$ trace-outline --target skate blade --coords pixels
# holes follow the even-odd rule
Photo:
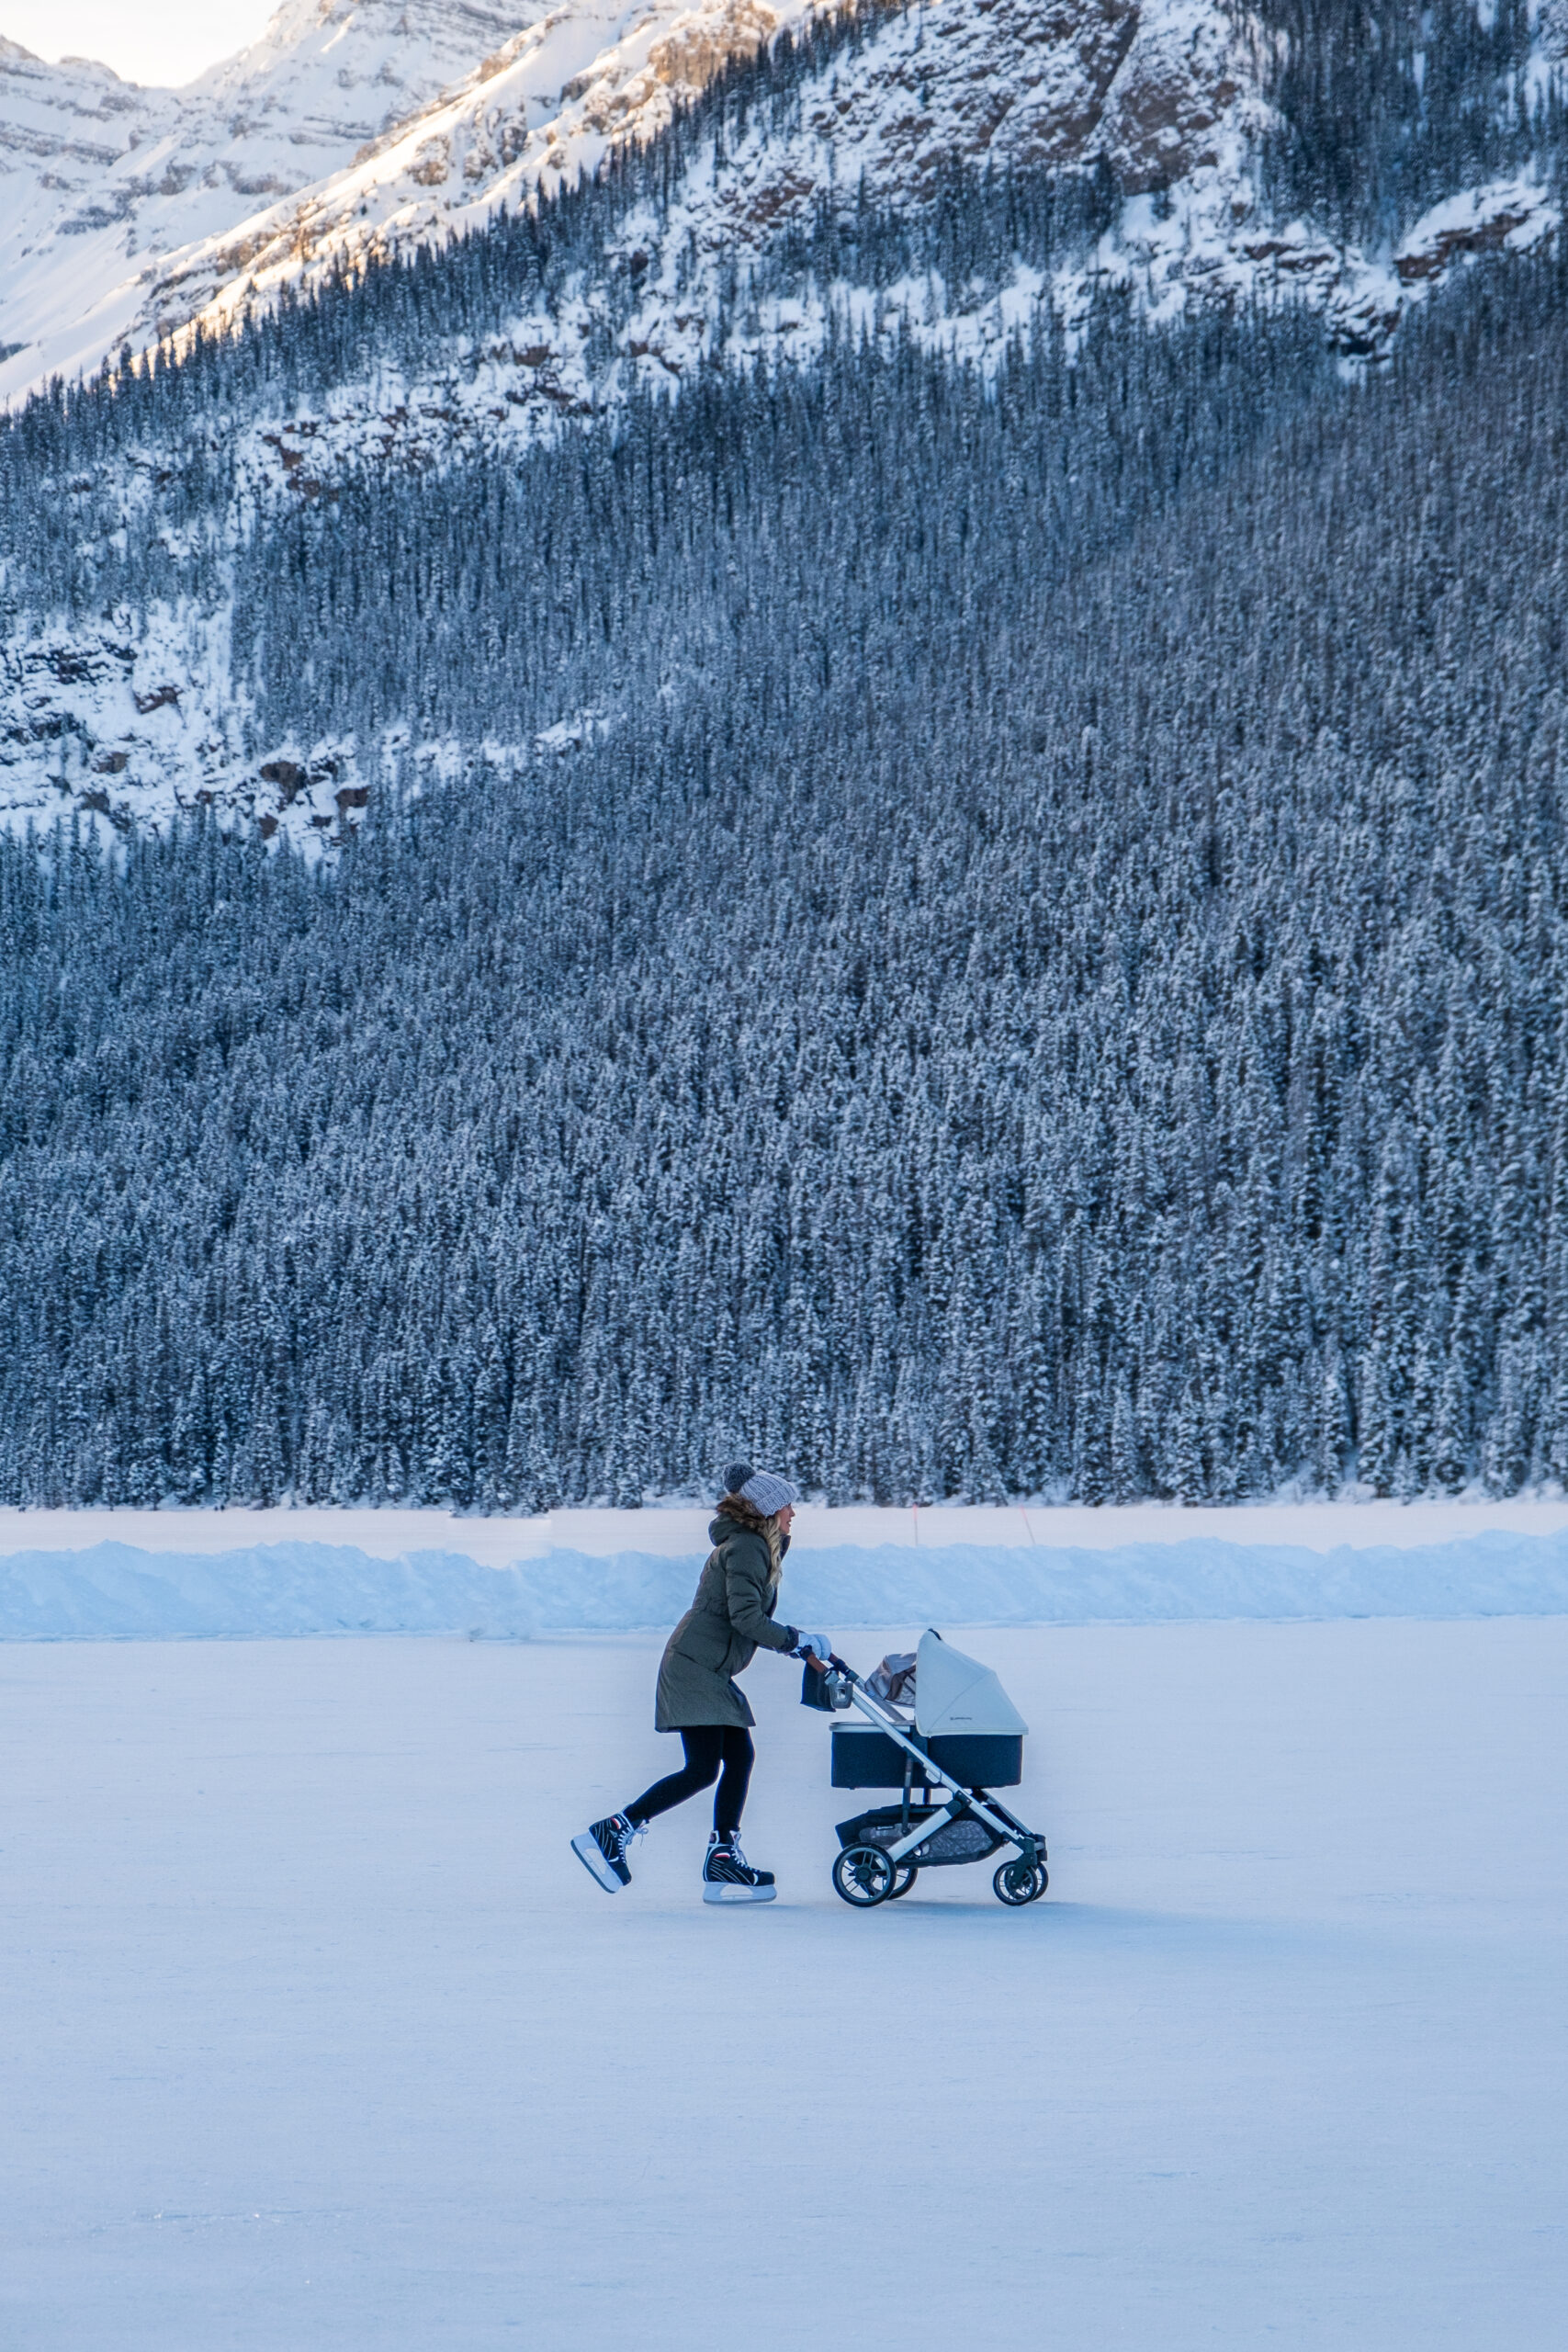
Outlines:
[[[623,1884],[590,1833],[583,1833],[571,1839],[572,1849],[598,1883],[606,1891],[613,1893],[623,1891]]]
[[[769,1902],[775,1898],[777,1890],[775,1885],[751,1887],[721,1882],[705,1884],[703,1894],[705,1904],[745,1904]]]

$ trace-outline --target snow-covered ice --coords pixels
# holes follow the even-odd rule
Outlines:
[[[1003,1911],[982,1868],[928,1874],[904,1903],[857,1917],[829,1889],[833,1823],[856,1801],[826,1786],[827,1724],[796,1704],[797,1668],[760,1658],[748,1678],[761,1724],[748,1845],[782,1880],[775,1905],[716,1912],[698,1901],[699,1807],[654,1826],[626,1896],[604,1897],[571,1857],[569,1834],[670,1762],[649,1723],[655,1635],[489,1645],[446,1640],[12,1645],[0,1652],[0,1858],[8,1922],[0,1964],[0,2338],[18,2352],[785,2352],[837,2338],[882,2352],[1337,2347],[1363,2352],[1548,2352],[1568,2295],[1563,2009],[1568,1621],[948,1631],[997,1669],[1032,1726],[1021,1808],[1051,1838],[1052,1894],[1024,1913]],[[848,1645],[863,1665],[913,1635],[902,1622]]]

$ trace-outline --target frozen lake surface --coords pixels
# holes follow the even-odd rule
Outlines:
[[[856,1917],[830,1893],[831,1824],[857,1802],[826,1786],[826,1724],[795,1704],[798,1669],[760,1657],[748,1679],[761,1726],[748,1845],[782,1882],[774,1906],[713,1911],[698,1900],[699,1808],[654,1825],[626,1896],[604,1897],[570,1856],[569,1835],[672,1760],[649,1726],[656,1638],[18,1645],[0,1650],[0,1860],[8,1924],[0,1967],[0,2339],[16,2352],[789,2352],[837,2337],[887,2352],[1328,2347],[1352,2352],[1555,2352],[1568,2300],[1563,1996],[1568,1851],[1568,1620],[1460,1623],[1187,1624],[951,1634],[998,1669],[1033,1727],[1021,1806],[1050,1836],[1052,1894],[1024,1913],[1003,1911],[982,1868],[928,1874],[906,1902]],[[844,1644],[860,1665],[913,1636],[907,1624]]]

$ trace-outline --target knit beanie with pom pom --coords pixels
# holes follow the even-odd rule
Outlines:
[[[744,1461],[729,1464],[725,1473],[725,1492],[738,1495],[762,1517],[769,1518],[798,1500],[798,1490],[790,1481],[774,1474],[756,1470]]]

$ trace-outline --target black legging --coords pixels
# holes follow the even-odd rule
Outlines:
[[[686,1757],[683,1769],[660,1781],[625,1809],[628,1818],[637,1826],[691,1798],[720,1778],[714,1806],[714,1827],[722,1837],[733,1834],[739,1826],[755,1753],[750,1732],[739,1726],[705,1725],[680,1731]]]

